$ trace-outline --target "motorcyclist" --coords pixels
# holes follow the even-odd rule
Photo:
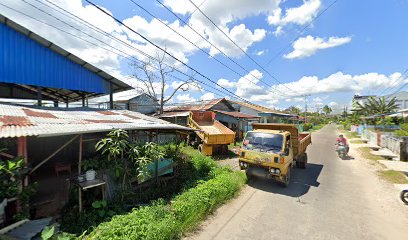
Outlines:
[[[349,144],[346,138],[345,138],[343,134],[340,134],[338,138],[336,140],[338,146],[339,143],[343,143],[345,147],[347,155],[349,151]]]

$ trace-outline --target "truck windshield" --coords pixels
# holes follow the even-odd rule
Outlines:
[[[256,132],[248,132],[243,143],[243,147],[246,149],[251,150],[255,150],[257,149],[267,151],[273,150],[280,151],[282,150],[283,140],[283,135],[279,134],[266,133]]]

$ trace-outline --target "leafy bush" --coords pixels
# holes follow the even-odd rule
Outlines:
[[[401,124],[400,126],[400,130],[395,131],[395,134],[398,136],[403,137],[407,137],[408,135],[408,123],[404,124]]]
[[[303,127],[304,129],[304,131],[308,131],[313,128],[313,124],[311,123],[305,123]]]
[[[233,197],[244,184],[246,180],[245,175],[241,172],[234,172],[226,168],[218,168],[211,173],[215,177],[207,181],[200,181],[196,187],[187,190],[173,199],[170,204],[166,204],[163,200],[155,202],[152,206],[148,206],[138,209],[134,209],[131,213],[113,217],[111,221],[107,222],[101,224],[88,235],[84,239],[123,239],[127,238],[134,239],[176,239],[180,238],[182,234],[195,228],[201,220],[214,210],[221,204],[227,200]]]

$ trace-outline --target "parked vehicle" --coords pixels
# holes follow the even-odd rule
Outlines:
[[[299,168],[306,168],[307,164],[307,157],[306,150],[308,145],[311,144],[311,133],[299,133],[297,126],[292,124],[253,124],[253,131],[247,132],[240,151],[239,163],[241,170],[245,169],[248,177],[255,175],[274,179],[282,183],[286,188],[290,182],[292,168],[295,166]]]
[[[406,204],[408,204],[408,189],[404,189],[406,190],[402,190],[400,196],[401,200]]]
[[[215,119],[215,113],[211,111],[193,111],[190,115],[188,122],[188,126],[193,129],[197,130],[195,135],[189,137],[189,142],[193,145],[197,146],[202,153],[206,155],[213,155],[213,153],[228,153],[228,145],[234,142],[235,137],[235,133],[231,130]]]
[[[336,152],[337,150],[338,155],[341,159],[345,159],[347,155],[346,147],[344,143],[340,142],[336,144],[337,146]]]

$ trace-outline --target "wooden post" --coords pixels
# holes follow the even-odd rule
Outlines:
[[[157,185],[158,182],[158,159],[156,159],[155,162],[155,179]],[[159,143],[158,138],[158,130],[156,130],[156,144],[157,144]]]
[[[37,87],[37,102],[38,106],[41,106],[42,104],[42,89],[41,87]]]
[[[404,162],[408,161],[408,137],[403,137],[403,141],[401,142],[400,143],[400,161],[406,161]]]
[[[81,133],[79,136],[79,149],[78,164],[78,175],[82,174],[81,173],[81,168],[83,148],[83,136]]]
[[[82,174],[81,173],[82,154],[83,148],[83,136],[81,133],[79,136],[79,148],[78,165],[78,175]],[[82,190],[79,186],[78,188],[78,192],[79,206],[79,212],[82,212],[82,207],[83,209],[82,202]]]
[[[109,102],[109,108],[112,109],[114,108],[113,97],[113,85],[111,81],[110,83],[110,87]]]
[[[27,141],[26,137],[19,137],[18,139],[18,143],[17,156],[22,157],[23,157],[26,167],[28,163],[27,150]],[[28,176],[26,176],[23,183],[23,186],[27,186],[28,184]]]

